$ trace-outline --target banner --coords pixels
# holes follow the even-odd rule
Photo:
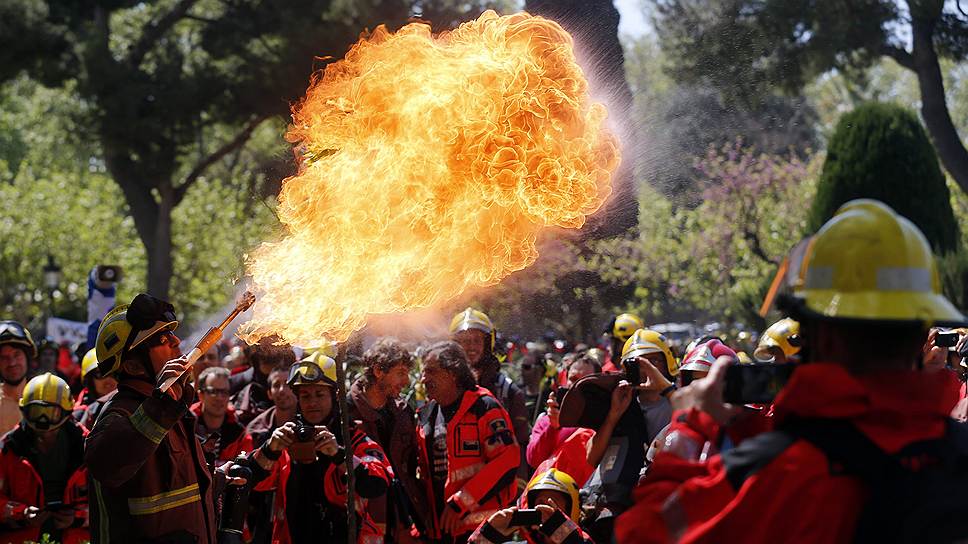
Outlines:
[[[79,322],[58,318],[52,317],[47,320],[46,329],[46,336],[51,338],[59,345],[65,345],[73,346],[79,343],[86,342],[88,333],[88,324],[83,322]]]

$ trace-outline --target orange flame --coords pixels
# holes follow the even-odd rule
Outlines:
[[[342,341],[365,324],[367,316],[423,308],[459,295],[468,287],[490,285],[536,261],[536,237],[543,227],[580,228],[610,195],[610,177],[620,162],[616,138],[604,128],[606,108],[590,100],[587,83],[575,60],[571,37],[555,22],[523,13],[504,17],[489,11],[453,31],[434,36],[427,24],[412,23],[392,34],[383,25],[351,47],[345,58],[328,66],[314,78],[304,100],[296,106],[287,139],[297,144],[302,157],[299,173],[284,182],[277,211],[288,235],[278,243],[264,243],[246,261],[258,296],[251,321],[242,328],[242,337],[250,341],[275,333],[293,344],[317,341],[323,337]]]

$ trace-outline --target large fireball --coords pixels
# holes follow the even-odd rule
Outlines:
[[[300,156],[300,172],[283,183],[277,215],[285,226],[285,237],[280,242],[263,244],[247,258],[247,268],[259,296],[251,320],[241,331],[249,342],[274,333],[290,342],[304,344],[326,338],[342,341],[365,324],[367,316],[424,308],[455,297],[469,287],[490,285],[536,261],[536,235],[546,227],[580,228],[610,194],[610,179],[620,160],[616,139],[605,127],[606,107],[590,100],[587,83],[575,59],[571,37],[555,22],[523,13],[501,17],[490,11],[452,31],[434,36],[427,24],[411,23],[393,34],[381,26],[354,45],[343,59],[327,66],[312,82],[305,99],[293,108],[293,123],[287,135]]]

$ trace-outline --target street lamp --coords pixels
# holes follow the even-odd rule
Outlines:
[[[48,313],[49,317],[53,317],[54,291],[59,288],[62,276],[62,269],[57,264],[51,254],[47,255],[47,264],[43,267],[44,283],[46,288],[48,289],[49,301]],[[43,325],[46,327],[46,323]]]

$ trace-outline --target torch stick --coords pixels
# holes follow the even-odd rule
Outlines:
[[[190,352],[186,358],[186,370],[189,368],[222,337],[224,330],[237,316],[251,307],[255,300],[255,296],[251,292],[246,291],[238,302],[234,310],[217,326],[212,328],[204,335]],[[160,391],[163,393],[167,392],[170,387],[181,378],[181,375],[170,378],[160,386]]]
[[[347,510],[347,542],[352,544],[356,542],[355,483],[352,440],[349,423],[350,414],[348,409],[346,373],[345,369],[346,355],[345,342],[339,345],[336,360],[337,388],[337,394],[340,412],[342,415],[340,419],[341,431],[346,454],[347,490],[346,506]]]

